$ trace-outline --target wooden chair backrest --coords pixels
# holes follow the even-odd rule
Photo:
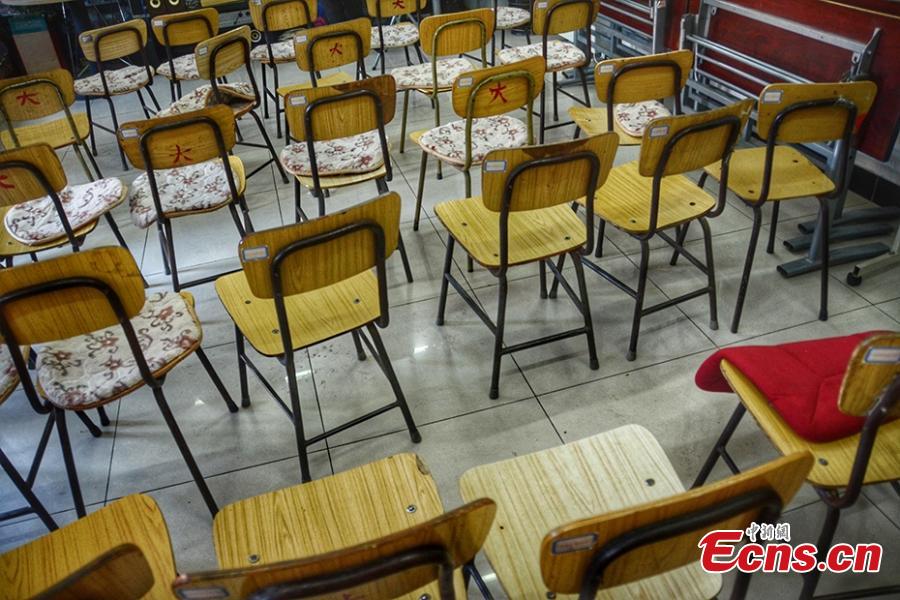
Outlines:
[[[532,26],[534,34],[543,35],[546,31],[548,35],[556,35],[590,27],[596,18],[599,8],[599,3],[595,0],[534,0],[532,7]],[[553,7],[559,4],[566,5],[556,9]]]
[[[866,416],[884,390],[895,378],[900,377],[900,332],[887,332],[874,335],[861,342],[853,353],[843,380],[838,402],[841,412],[855,416]],[[900,417],[900,403],[894,405],[890,417]]]
[[[737,118],[740,122],[738,133],[743,129],[749,116],[753,101],[748,99],[743,101],[717,109],[688,115],[676,115],[655,119],[646,126],[642,140],[639,163],[639,171],[641,175],[649,177],[654,175],[658,166],[664,157],[664,150],[669,140],[687,128],[714,122],[719,119]],[[729,139],[733,129],[729,125],[723,124],[715,128],[687,133],[676,142],[666,163],[663,175],[672,175],[692,171],[720,161],[732,149],[734,140]]]
[[[604,183],[612,167],[618,145],[618,136],[612,133],[559,143],[490,151],[482,164],[482,201],[487,209],[498,212],[502,210],[503,198],[508,178],[516,168],[523,164],[540,159],[570,155],[585,152],[596,156],[599,163],[597,189]],[[586,195],[592,166],[588,160],[573,160],[565,162],[530,168],[515,180],[509,208],[510,212],[546,208],[574,201]]]
[[[281,250],[296,242],[329,233],[360,222],[374,223],[383,230],[385,242],[385,259],[396,249],[399,232],[400,198],[395,191],[341,211],[304,222],[249,234],[241,241],[239,248],[240,259],[252,293],[259,298],[274,298],[274,292],[271,277],[271,263]],[[372,232],[359,230],[293,253],[282,264],[282,292],[285,297],[318,289],[344,280],[376,266],[377,262]]]
[[[0,318],[5,319],[17,343],[21,345],[50,342],[88,333],[118,324],[118,319],[105,296],[98,290],[85,286],[55,290],[9,302],[0,307]],[[10,268],[0,270],[0,297],[18,290],[63,279],[80,277],[103,281],[117,294],[129,319],[135,316],[144,305],[145,295],[141,274],[130,252],[118,245],[87,250]]]
[[[792,105],[804,102],[841,98],[855,104],[857,112],[854,130],[859,127],[873,104],[877,91],[877,85],[870,81],[853,82],[794,84],[782,83],[772,84],[763,89],[759,97],[757,129],[761,139],[767,139],[772,125],[779,114]],[[776,141],[782,143],[809,143],[830,141],[843,138],[848,116],[847,110],[836,106],[801,108],[784,117],[779,126]]]
[[[419,26],[421,48],[428,56],[433,58],[443,56],[462,54],[486,47],[487,42],[492,38],[495,24],[493,11],[488,8],[483,8],[457,12],[433,15],[423,19]]]
[[[249,4],[251,19],[255,29],[261,32],[277,32],[304,27],[312,26],[318,17],[318,2],[314,0],[250,0]]]
[[[251,33],[248,26],[241,26],[198,43],[195,49],[195,56],[199,74],[201,79],[208,80],[224,77],[242,67],[251,68],[248,62],[249,50],[251,43]],[[216,54],[215,61],[215,72],[213,72],[212,59],[214,53]]]
[[[496,504],[488,499],[479,499],[421,524],[360,545],[316,556],[255,567],[190,574],[179,578],[173,585],[175,592],[184,598],[199,597],[203,590],[221,589],[231,598],[240,599],[249,597],[269,587],[329,576],[336,581],[344,581],[349,576],[369,565],[421,548],[439,548],[444,550],[454,568],[459,568],[473,559],[482,546],[492,524],[496,510]],[[435,565],[424,565],[386,575],[380,578],[339,589],[335,586],[327,597],[316,594],[316,598],[328,597],[363,598],[370,600],[388,600],[400,597],[436,580],[438,573]]]
[[[366,17],[301,31],[294,34],[294,42],[296,61],[299,68],[305,72],[320,71],[356,63],[368,56],[371,50],[371,23]]]
[[[787,505],[803,483],[813,463],[813,456],[806,451],[779,458],[763,465],[709,485],[696,488],[668,498],[585,519],[558,527],[547,534],[541,544],[540,559],[542,577],[549,590],[556,593],[578,593],[594,554],[609,542],[627,533],[681,516],[714,508],[726,501],[756,490],[771,490],[777,494],[783,506]],[[700,558],[699,542],[705,534],[714,529],[743,529],[759,517],[759,510],[749,510],[716,524],[635,548],[610,564],[603,573],[602,588],[609,588],[643,579],[696,561]]]
[[[381,18],[386,18],[411,14],[417,12],[416,0],[366,0],[366,6],[369,17],[376,18],[380,15]],[[418,0],[418,10],[424,10],[427,4],[427,0]]]
[[[7,120],[15,122],[42,118],[60,112],[75,102],[75,97],[73,77],[68,70],[59,68],[44,72],[0,80],[0,105]]]
[[[92,600],[140,600],[153,587],[154,577],[149,564],[140,548],[132,544],[124,544],[108,551],[56,584],[33,597],[36,600],[82,600],[88,598]]]
[[[454,111],[461,117],[480,118],[509,113],[526,105],[540,95],[544,83],[545,61],[543,57],[537,56],[514,63],[470,71],[458,77],[454,82],[452,92],[452,100]],[[487,80],[492,80],[489,84],[481,84]]]
[[[151,27],[157,42],[163,46],[171,46],[194,45],[219,33],[219,13],[213,8],[200,8],[200,9],[168,14],[163,14],[153,17],[151,21]]]
[[[47,143],[17,148],[0,153],[0,206],[9,206],[49,195],[48,191],[35,175],[24,168],[11,163],[26,163],[33,166],[44,178],[53,191],[59,193],[67,184],[67,179],[62,165],[55,151]]]
[[[624,58],[616,58],[599,62],[595,69],[595,86],[598,98],[603,102],[607,102],[610,85],[615,74],[623,68],[629,69],[624,73],[616,77],[611,102],[616,103],[631,103],[662,99],[678,95],[686,84],[693,65],[693,52],[689,50],[680,50],[671,52]],[[680,77],[676,79],[676,70],[670,65],[675,63],[680,71]],[[669,65],[658,64],[663,62]]]
[[[312,88],[291,92],[285,98],[285,112],[291,138],[304,142],[307,138],[305,117],[308,106],[319,99],[347,95],[360,90],[368,90],[380,99],[383,124],[386,125],[394,119],[396,104],[396,81],[390,74],[331,86]],[[379,117],[375,99],[370,95],[348,96],[349,97],[318,106],[312,110],[311,122],[315,141],[321,141],[352,136],[377,129],[379,125]]]
[[[86,59],[93,62],[103,62],[125,57],[140,52],[146,45],[148,35],[146,21],[139,19],[132,20],[117,24],[86,31],[79,35],[79,44]],[[95,40],[102,35],[102,37],[95,52]]]
[[[146,170],[150,167],[146,164],[141,149],[141,139],[147,135],[147,150],[153,170],[167,169],[195,164],[222,157],[216,136],[216,130],[220,132],[225,152],[231,150],[235,143],[235,119],[232,111],[227,105],[216,105],[196,111],[122,124],[117,133],[119,143],[134,168]]]

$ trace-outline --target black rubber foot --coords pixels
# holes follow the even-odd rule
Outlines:
[[[859,286],[862,282],[862,277],[854,272],[847,273],[846,281],[849,286],[854,287]]]
[[[636,358],[636,352],[634,351],[628,351],[626,354],[626,360],[629,361],[634,361]]]
[[[490,399],[495,400],[499,398],[499,390],[497,389],[491,389],[489,393],[489,397]]]
[[[443,326],[444,324],[444,319],[436,319],[435,324],[436,322],[436,326]]]
[[[598,370],[599,368],[599,363],[598,359],[594,358],[596,359],[591,359],[589,363],[589,368],[592,370]]]
[[[709,325],[711,330],[715,331],[718,330],[718,321],[716,320],[711,320]]]
[[[250,407],[251,403],[249,398],[242,398],[241,402],[241,406],[242,408],[246,408]]]
[[[421,442],[422,438],[421,434],[420,434],[417,430],[410,433],[410,437],[412,442],[417,444]]]

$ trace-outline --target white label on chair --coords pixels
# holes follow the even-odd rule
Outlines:
[[[154,27],[161,27],[164,25],[164,21],[161,19],[154,19],[152,23]]]
[[[216,587],[199,588],[179,589],[176,590],[177,595],[184,600],[202,600],[228,598],[230,594],[225,588],[216,586]]]
[[[574,552],[584,551],[593,548],[597,540],[597,534],[591,533],[572,537],[559,539],[554,542],[551,550],[552,554],[556,555]]]
[[[900,363],[900,348],[896,347],[873,347],[868,350],[864,358],[864,362],[868,364],[896,364]]]
[[[203,46],[198,48],[197,49],[197,54],[201,56],[205,56],[208,52],[208,48],[207,46]]]
[[[469,76],[464,77],[457,78],[457,86],[461,88],[471,87],[473,83],[473,78]]]
[[[81,35],[81,41],[84,42],[90,42],[93,40],[93,36],[91,34]]]
[[[123,138],[134,138],[139,136],[139,131],[135,128],[124,128],[120,129],[120,133]]]
[[[762,103],[767,104],[781,104],[783,95],[783,90],[772,90],[766,92],[763,94]]]
[[[489,160],[484,162],[483,167],[483,172],[505,172],[507,168],[507,162],[504,160]]]
[[[538,10],[539,9],[546,9],[547,7],[547,2],[538,2],[536,6]]]
[[[247,262],[265,260],[269,258],[269,250],[267,246],[263,245],[264,246],[250,247],[244,248],[241,252],[243,261]]]
[[[670,126],[666,125],[659,126],[653,127],[649,130],[649,134],[650,138],[654,138],[663,137],[669,134],[669,127]]]
[[[615,68],[615,64],[602,64],[599,68],[599,72],[602,73],[610,73],[614,72]]]
[[[260,0],[253,0],[253,4],[257,5],[261,5],[262,1]]]
[[[296,35],[294,39],[294,43],[297,44],[306,43],[308,38],[307,39],[307,35]]]
[[[290,99],[290,105],[295,106],[299,106],[304,105],[308,102],[306,96],[302,95],[292,96]]]

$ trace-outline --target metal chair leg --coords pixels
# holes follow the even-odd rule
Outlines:
[[[499,387],[500,367],[502,356],[503,337],[505,325],[505,316],[508,291],[508,284],[506,274],[502,274],[497,278],[499,279],[498,302],[498,309],[495,334],[493,357],[492,374],[489,395],[490,399],[497,399],[499,396]]]
[[[113,131],[117,132],[119,127],[118,124],[118,120],[114,104],[112,97],[106,97],[110,110],[110,114],[113,125]],[[120,145],[118,149],[120,156],[124,172],[128,170],[128,166],[125,154],[123,150]]]
[[[552,86],[553,116],[554,122],[559,122],[558,103],[558,74],[555,70],[552,74]]]
[[[819,219],[819,228],[821,232],[820,239],[820,246],[819,250],[821,266],[819,320],[824,321],[828,320],[828,291],[830,256],[829,239],[830,219],[829,208],[827,200],[823,197],[819,197],[820,210]]]
[[[399,151],[402,154],[405,150],[406,137],[408,113],[410,90],[403,90],[403,108],[401,126],[401,135]]]
[[[831,546],[833,539],[840,517],[840,509],[836,508],[832,506],[828,506],[824,523],[817,542],[817,564],[824,561]],[[813,569],[803,576],[803,585],[799,599],[802,600],[809,600],[813,598],[822,572],[817,569]]]
[[[589,355],[589,369],[594,370],[599,369],[599,362],[597,354],[596,345],[589,299],[583,265],[580,254],[573,254],[572,256],[579,288],[579,293],[581,301],[581,310],[583,315],[586,333]]]
[[[282,129],[281,118],[282,108],[276,91],[273,102],[275,110],[276,126],[276,138],[282,138]],[[279,79],[278,63],[274,63],[272,66],[274,85],[275,91],[280,86]]]
[[[583,68],[579,68],[578,70],[580,77],[585,100],[585,106],[591,107],[591,102],[589,93],[588,88],[587,78]]]
[[[245,360],[245,346],[244,337],[240,329],[235,324],[235,333],[236,351],[238,362],[238,368],[241,403],[241,407],[245,408],[249,407],[251,403],[248,390],[247,366]]]
[[[485,600],[493,600],[493,596],[476,567],[473,561],[463,566],[464,587],[468,590],[468,585],[470,581],[474,581],[477,588],[484,599]]]
[[[359,361],[365,361],[366,356],[360,337],[358,330],[354,329],[351,333],[352,340],[353,340],[357,355]]]
[[[409,283],[413,283],[413,277],[405,245],[403,241],[402,234],[398,234],[398,248],[401,258],[407,282]]]
[[[90,136],[91,152],[92,156],[97,157],[97,149],[95,135],[95,131],[93,125],[90,102],[90,96],[84,96],[86,114],[90,127]]]
[[[700,176],[697,184],[702,190],[709,174],[704,171]],[[670,260],[670,265],[676,265],[679,257],[680,253],[677,249],[673,249],[673,254]],[[682,234],[678,239],[680,244],[683,244],[687,234],[687,230],[689,229],[689,222],[683,225],[684,230]]]
[[[452,261],[455,244],[455,240],[451,234],[448,234],[448,238],[443,270],[439,300],[438,312],[436,320],[436,325],[441,326],[444,324],[445,311],[448,291],[450,271],[452,266]]]
[[[740,322],[742,310],[748,285],[754,257],[757,244],[762,222],[761,207],[754,207],[753,226],[743,271],[734,313],[731,325],[731,333],[737,333]]]
[[[268,102],[268,87],[266,69],[267,71],[267,65],[261,62],[261,82],[262,90],[263,118],[267,120],[270,116]]]
[[[745,406],[739,402],[736,408],[719,437],[692,485],[691,488],[695,488],[703,485],[720,457],[727,456],[725,449],[727,444],[740,422],[746,410]]]
[[[420,165],[418,185],[416,199],[416,204],[413,228],[414,231],[418,231],[422,206],[425,181],[425,175],[427,164],[428,154],[422,149]]]
[[[418,430],[395,372],[394,371],[391,362],[377,328],[372,322],[366,326],[379,357],[378,363],[388,380],[391,386],[407,427],[412,442],[417,443],[421,442],[421,435]]]
[[[161,108],[158,101],[156,98],[151,86],[147,85],[145,89],[146,89],[151,100],[157,112],[162,109]]]
[[[171,270],[169,263],[167,252],[167,248],[164,229],[162,221],[158,220],[157,221],[158,236],[164,269],[165,275],[171,275]]]
[[[776,232],[779,215],[780,202],[772,202],[772,212],[770,230],[766,250],[767,254],[773,254],[776,235]]]
[[[542,299],[547,299],[547,266],[545,260],[541,260],[539,263],[539,297]]]
[[[49,513],[34,493],[32,489],[22,477],[8,458],[0,448],[0,466],[12,481],[14,485],[29,505],[32,512],[37,515],[47,528],[51,531],[58,529],[58,526]]]
[[[106,426],[110,426],[111,422],[103,406],[98,406],[96,410],[98,414],[100,421],[101,425]]]
[[[81,411],[75,411],[76,416],[79,418],[88,430],[92,437],[98,438],[102,436],[102,432],[86,413]]]
[[[713,331],[718,329],[717,310],[717,296],[711,231],[708,222],[705,217],[699,219],[704,235],[705,255],[707,271],[709,294],[710,318],[710,327]],[[687,222],[683,228],[687,230]]]
[[[637,292],[635,302],[631,334],[628,351],[626,355],[626,360],[631,361],[635,360],[644,300],[645,296],[649,262],[649,242],[646,240],[641,240],[641,259]]]
[[[238,408],[235,404],[220,378],[214,369],[205,352],[199,345],[196,352],[198,358],[222,397],[229,411],[233,413],[237,412]]]
[[[249,113],[256,123],[277,169],[281,175],[283,183],[287,184],[289,180],[285,171],[274,148],[270,138],[259,115],[252,109]]]
[[[546,85],[542,89],[540,97],[540,105],[539,128],[539,143],[544,145],[545,131],[545,107]]]
[[[177,268],[177,262],[175,254],[173,231],[171,222],[167,218],[163,224],[165,232],[166,251],[169,261],[169,266],[171,271],[170,275],[173,285],[173,289],[176,293],[180,291],[180,286]]]
[[[606,222],[602,219],[598,219],[598,230],[596,243],[596,247],[594,256],[597,258],[601,258],[603,255],[603,249],[605,237],[605,230]]]
[[[302,482],[307,482],[311,481],[311,474],[309,464],[307,446],[302,419],[298,387],[295,370],[294,355],[292,350],[285,354],[285,365],[291,403],[292,419],[294,426]]]
[[[53,407],[53,412],[66,470],[71,492],[77,516],[80,518],[86,516],[86,510],[79,484],[77,472],[72,451],[66,423],[65,411],[57,407]]]

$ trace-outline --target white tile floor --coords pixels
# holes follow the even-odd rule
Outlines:
[[[843,283],[848,266],[833,269],[829,321],[817,321],[818,274],[787,280],[776,274],[775,265],[793,257],[779,242],[795,234],[797,222],[814,217],[817,203],[809,198],[784,205],[775,254],[758,253],[739,335],[728,331],[751,222],[747,208],[735,201],[712,223],[721,328],[711,331],[705,297],[654,314],[643,321],[637,361],[625,361],[632,306],[628,297],[588,271],[587,277],[601,368],[589,371],[583,337],[504,357],[499,400],[488,399],[491,335],[455,294],[450,295],[444,327],[434,326],[446,234],[432,210],[437,202],[464,196],[463,176],[447,167],[442,181],[435,180],[434,160],[429,162],[422,227],[413,233],[412,222],[420,154],[413,148],[399,154],[400,113],[389,126],[395,171],[390,188],[403,196],[402,228],[416,281],[407,285],[398,259],[389,261],[391,324],[382,335],[424,440],[412,445],[396,410],[316,446],[310,460],[313,476],[320,477],[398,452],[416,451],[432,470],[448,509],[461,503],[456,481],[467,468],[575,440],[628,423],[642,424],[658,437],[686,485],[691,482],[734,406],[734,397],[702,393],[693,384],[693,371],[717,347],[738,342],[769,343],[900,326],[900,269],[872,277],[853,289]],[[130,493],[147,492],[160,502],[173,538],[179,570],[214,568],[210,518],[146,388],[107,408],[113,421],[96,440],[74,419],[70,427],[83,491],[91,510]],[[170,374],[165,388],[179,422],[219,505],[300,482],[291,423],[251,375],[252,408],[229,414],[196,359],[189,359]],[[297,354],[297,371],[307,430],[311,435],[361,413],[390,395],[389,387],[372,360],[357,362],[350,338],[338,338]],[[175,243],[183,278],[236,269],[238,236],[226,210],[175,221]],[[579,317],[567,299],[540,300],[536,267],[511,272],[507,341],[579,325]],[[887,486],[873,486],[840,523],[838,541],[883,543],[886,563],[895,565],[900,552],[900,501]],[[204,330],[204,348],[235,397],[238,386],[232,325],[210,284],[192,289]],[[19,391],[0,408],[0,443],[16,464],[24,469],[43,424]],[[256,229],[293,222],[292,190],[269,167],[249,181],[247,198]],[[61,524],[74,520],[74,512],[55,435],[34,490]],[[152,288],[167,288],[155,229],[135,229],[125,204],[114,215]],[[701,282],[701,275],[684,261],[672,268],[663,249],[651,258],[649,302],[676,296]],[[637,280],[637,243],[609,228],[603,266],[628,283]],[[814,540],[824,513],[811,489],[803,489],[785,516],[797,540]],[[730,446],[741,464],[750,466],[775,456],[774,450],[750,420],[745,420]],[[490,312],[496,304],[496,280],[482,268],[468,274],[458,251],[455,275]],[[0,525],[0,549],[10,549],[45,533],[37,518],[22,518]],[[752,598],[787,598],[797,595],[799,576],[758,576],[751,588]],[[874,583],[897,583],[896,568],[875,576],[825,576],[819,591],[835,592]],[[98,130],[99,162],[105,175],[134,179],[134,169],[123,173],[113,136]],[[334,192],[327,205],[333,211],[376,195],[374,183]],[[429,127],[434,117],[426,98],[415,95],[411,106],[409,132]],[[257,363],[286,396],[286,379],[278,362],[259,359]],[[136,100],[127,96],[116,100],[121,122],[142,118]],[[4,478],[0,487],[0,512],[21,505],[15,490]],[[267,159],[265,150],[237,148],[250,171]],[[88,248],[115,243],[109,230],[103,223],[88,239]],[[67,151],[63,161],[73,182],[85,179],[73,154]],[[246,140],[260,139],[251,119],[240,124]],[[282,67],[283,82],[303,79],[291,65]],[[549,140],[571,137],[572,127],[552,130]],[[486,561],[478,560],[490,584],[502,596]],[[167,83],[157,77],[156,96],[168,101]],[[636,158],[635,149],[620,149],[618,164]],[[703,249],[695,227],[688,247]],[[105,107],[95,104],[95,117],[107,122]],[[279,149],[271,119],[265,123]],[[303,193],[306,207],[315,206],[309,194]]]

